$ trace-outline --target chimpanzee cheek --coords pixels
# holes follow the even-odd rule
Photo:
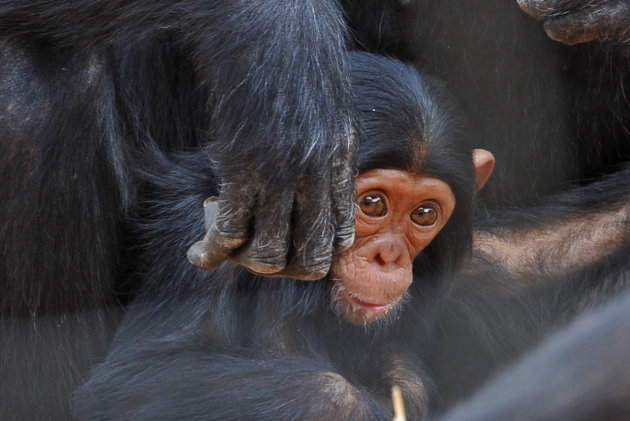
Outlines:
[[[348,279],[355,279],[359,274],[357,270],[358,267],[362,266],[356,259],[358,258],[355,247],[354,247],[336,256],[331,267],[331,276],[333,280]],[[365,265],[367,262],[363,262]]]

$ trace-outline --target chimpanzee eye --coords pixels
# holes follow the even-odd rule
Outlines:
[[[387,209],[385,201],[381,196],[373,194],[368,195],[364,196],[359,199],[359,206],[363,214],[372,217],[379,217],[383,216],[387,214]]]
[[[438,212],[434,206],[428,205],[423,205],[418,207],[415,211],[411,213],[410,217],[412,221],[416,224],[420,226],[427,227],[434,225],[437,221],[438,217]]]

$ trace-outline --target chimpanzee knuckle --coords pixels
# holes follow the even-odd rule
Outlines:
[[[219,208],[215,215],[214,224],[210,226],[209,230],[213,230],[217,236],[217,242],[221,242],[226,247],[231,248],[240,247],[247,237],[250,227],[251,214],[249,209],[241,208],[235,208],[223,207],[223,209]],[[236,245],[231,245],[233,243]]]
[[[328,273],[330,269],[330,259],[328,263],[315,266],[315,265],[304,268],[302,268],[302,271],[299,276],[299,279],[308,280],[318,280],[324,278]]]
[[[305,244],[300,248],[294,248],[291,252],[289,261],[286,268],[273,276],[291,277],[302,280],[317,280],[323,278],[329,271],[332,260],[332,237],[327,242],[317,246],[312,241]]]
[[[309,268],[303,275],[301,279],[306,280],[313,280],[311,281],[319,280],[325,277],[328,273],[330,269],[330,262],[328,264],[316,267]]]
[[[219,249],[230,250],[234,250],[242,246],[247,240],[247,236],[238,236],[226,235],[222,233],[216,235],[213,239],[213,243],[215,244],[215,248]]]
[[[355,224],[355,209],[354,194],[345,197],[333,202],[334,210],[334,214],[335,220],[337,227],[337,231],[343,231],[348,230],[352,231]]]
[[[279,240],[262,244],[255,240],[246,250],[242,257],[242,264],[252,270],[259,273],[268,274],[279,272],[286,267],[288,247],[288,243],[284,238]]]
[[[277,256],[266,259],[265,258],[259,259],[258,257],[254,258],[250,258],[243,260],[238,261],[238,263],[256,273],[267,275],[272,275],[277,273],[283,270],[286,266],[286,259],[281,259]]]
[[[333,170],[331,189],[331,195],[334,205],[338,206],[341,209],[351,206],[353,204],[354,186],[352,173],[348,170],[344,170],[342,175],[340,172]]]
[[[245,180],[236,180],[234,181],[224,181],[220,188],[220,194],[217,200],[217,204],[216,217],[217,225],[221,231],[227,232],[229,227],[247,226],[251,216],[257,196],[260,194],[261,184]]]
[[[211,260],[216,261],[216,266],[222,261],[234,250],[242,246],[247,240],[247,236],[226,235],[217,229],[216,225],[212,225],[207,232],[203,240],[205,257],[206,260]]]
[[[332,250],[335,234],[330,215],[320,216],[320,217],[314,221],[313,228],[308,231],[302,229],[297,232],[301,233],[300,237],[294,239],[294,247],[296,251],[296,256],[301,257],[305,260],[311,259],[315,256],[322,254],[327,254]]]
[[[323,243],[319,246],[315,246],[311,245],[308,249],[297,252],[291,262],[291,268],[299,279],[310,280],[322,279],[328,272],[332,262],[332,243],[329,239],[326,243]]]
[[[334,215],[336,227],[336,235],[337,243],[341,242],[345,243],[349,238],[351,243],[354,235],[355,213],[353,175],[352,171],[347,164],[344,168],[340,169],[333,168],[333,183],[331,191],[332,210]]]
[[[255,273],[263,275],[272,276],[286,268],[286,255],[277,254],[275,255],[261,255],[253,253],[248,249],[245,249],[232,254],[227,258],[232,262],[245,267]]]
[[[329,271],[330,267],[330,261],[326,264],[321,263],[317,265],[313,264],[309,265],[292,265],[288,267],[280,273],[283,277],[289,277],[306,281],[314,281],[319,280],[326,276]]]
[[[353,245],[355,236],[355,219],[354,212],[348,212],[346,213],[352,217],[344,218],[345,220],[338,224],[335,231],[334,239],[333,243],[335,250],[335,252],[340,253],[345,251]]]

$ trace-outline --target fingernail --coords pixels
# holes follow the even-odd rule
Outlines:
[[[204,245],[203,240],[195,243],[188,249],[187,253],[187,257],[191,264],[204,269],[212,269],[212,267],[208,267],[207,262],[207,255],[204,250]]]
[[[219,198],[215,196],[211,196],[206,199],[205,200],[203,204],[204,208],[217,201],[218,199]]]

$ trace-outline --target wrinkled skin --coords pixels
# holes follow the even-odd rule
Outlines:
[[[544,28],[549,37],[557,41],[570,45],[597,40],[611,40],[623,43],[630,43],[630,5],[627,1],[607,0],[590,1],[586,0],[517,0],[520,7],[526,12],[537,19],[544,21]]]
[[[338,310],[351,323],[364,324],[386,315],[400,304],[405,293],[412,283],[412,264],[414,259],[435,237],[447,222],[455,207],[455,197],[448,184],[438,179],[392,169],[376,169],[360,174],[355,181],[355,195],[357,202],[356,223],[355,227],[356,239],[352,247],[333,261],[331,276],[335,283],[334,292]]]
[[[206,202],[206,220],[206,236],[189,248],[188,257],[193,264],[204,269],[213,269],[226,259],[246,267],[252,272],[274,277],[291,277],[304,280],[318,280],[328,273],[333,255],[348,250],[354,239],[354,209],[352,199],[352,169],[356,148],[355,136],[349,135],[346,141],[337,147],[333,156],[331,169],[322,175],[327,181],[323,183],[320,178],[297,177],[286,188],[284,182],[275,188],[265,184],[251,183],[251,174],[240,171],[236,176],[240,181],[223,184],[220,196]],[[306,169],[307,174],[314,172]],[[315,161],[314,166],[321,165]]]

